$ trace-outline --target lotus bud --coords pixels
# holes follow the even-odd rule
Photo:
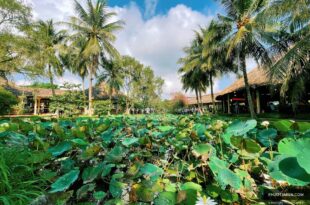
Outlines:
[[[264,126],[267,130],[269,125],[270,125],[269,121],[264,121],[260,124],[263,126]]]

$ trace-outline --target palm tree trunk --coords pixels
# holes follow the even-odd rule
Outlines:
[[[85,79],[86,78],[82,77],[82,90],[83,98],[84,110],[84,114],[86,112],[87,108],[86,98],[85,89]]]
[[[89,103],[88,112],[89,116],[92,116],[93,114],[93,105],[92,101],[93,95],[93,88],[92,84],[93,76],[93,70],[91,67],[89,70],[89,93],[88,91],[89,97],[88,95],[89,100],[88,98]]]
[[[199,98],[198,91],[199,90],[195,89],[195,92],[197,104],[197,108],[200,113],[200,107]]]
[[[216,113],[215,100],[214,99],[213,84],[212,74],[210,72],[209,76],[210,78],[210,82],[211,96],[213,109],[212,110],[213,113]]]
[[[53,80],[53,76],[52,72],[51,67],[52,66],[48,65],[48,73],[51,86],[52,94],[53,98],[55,95],[55,90]]]
[[[200,110],[201,108],[200,112],[202,113],[203,112],[203,108],[202,97],[201,90],[199,90],[199,94],[200,106]]]
[[[251,118],[256,118],[256,115],[254,109],[253,102],[250,90],[250,85],[249,85],[247,73],[246,68],[245,56],[240,56],[240,63],[241,69],[243,73],[243,75],[245,86],[247,97],[248,104],[250,113],[251,114]]]
[[[110,115],[112,110],[112,92],[113,92],[110,88],[109,95],[109,102],[110,100],[109,108],[108,115]]]

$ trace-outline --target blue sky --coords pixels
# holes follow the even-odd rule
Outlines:
[[[139,0],[135,1],[123,0],[108,0],[109,9],[117,13],[116,19],[121,19],[126,23],[123,29],[116,33],[117,40],[113,43],[121,54],[133,56],[144,64],[152,67],[156,75],[161,76],[165,81],[163,89],[163,97],[168,99],[171,93],[182,91],[182,86],[177,71],[180,65],[177,64],[178,59],[184,55],[182,49],[190,43],[194,36],[194,31],[201,26],[207,26],[212,19],[216,17],[217,13],[222,13],[223,9],[219,3],[221,1],[209,0]],[[60,21],[67,21],[69,16],[75,15],[74,10],[74,0],[25,0],[32,6],[34,19],[44,19],[42,20],[54,19],[55,22]],[[218,92],[231,84],[237,77],[233,74],[229,74],[215,79],[215,92]],[[61,84],[68,82],[80,84],[82,79],[66,71],[64,76],[56,78],[56,83]],[[36,79],[30,79],[26,76],[16,75],[12,77],[19,84],[30,84]],[[248,71],[256,66],[253,60],[248,59],[247,63]],[[186,95],[192,96],[194,94],[190,92]],[[39,81],[47,81],[43,78],[40,78]],[[80,0],[84,4],[86,0]]]
[[[192,9],[206,14],[211,14],[209,13],[215,14],[221,10],[220,6],[219,1],[213,0],[149,0],[138,0],[134,1],[122,0],[111,0],[107,3],[111,6],[120,6],[122,7],[127,5],[131,2],[135,2],[139,7],[141,9],[142,13],[147,13],[148,8],[150,8],[150,7],[154,9],[154,14],[157,15],[159,14],[162,15],[166,14],[170,9],[180,4],[184,4]],[[147,19],[150,16],[146,16]]]

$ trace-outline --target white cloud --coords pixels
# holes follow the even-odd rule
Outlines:
[[[182,87],[177,72],[179,66],[176,62],[183,54],[182,49],[189,44],[194,35],[193,30],[197,29],[200,25],[207,25],[213,16],[207,16],[184,5],[180,4],[172,8],[164,15],[154,15],[157,4],[157,0],[145,0],[146,14],[152,16],[145,19],[136,3],[131,3],[125,7],[117,7],[109,8],[118,14],[117,18],[124,20],[126,23],[124,29],[116,33],[117,39],[114,46],[119,50],[122,55],[130,55],[136,58],[146,65],[150,65],[154,70],[156,75],[160,75],[166,81],[163,94],[167,99],[171,92],[181,91]],[[53,18],[56,21],[65,21],[70,16],[74,15],[74,1],[70,0],[26,0],[32,4],[35,18],[44,20]],[[79,78],[70,74],[66,74],[65,76],[56,80],[57,83],[62,83],[66,81],[77,83]]]
[[[148,18],[154,16],[155,12],[156,12],[156,8],[158,3],[158,0],[147,0],[143,1],[145,2],[145,12],[144,14],[146,18]]]
[[[134,56],[143,63],[152,67],[157,75],[162,76],[166,81],[164,88],[164,96],[168,98],[171,92],[179,91],[183,90],[177,74],[178,66],[176,62],[183,54],[182,50],[190,42],[194,35],[193,30],[198,28],[199,25],[207,25],[210,21],[212,17],[210,16],[206,16],[183,5],[178,5],[175,7],[170,9],[166,15],[158,15],[146,20],[144,20],[140,11],[136,4],[132,3],[130,6],[123,8],[113,8],[118,14],[118,18],[125,20],[126,22],[125,28],[117,34],[117,39],[115,43],[116,48],[123,54]]]

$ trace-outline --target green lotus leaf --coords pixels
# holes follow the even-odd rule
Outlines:
[[[113,163],[122,161],[123,158],[125,153],[124,154],[124,150],[123,147],[119,146],[114,147],[107,155],[106,158],[105,158],[107,162],[113,162]]]
[[[154,204],[157,205],[175,205],[176,203],[176,194],[173,192],[163,192],[159,193],[158,197],[154,200]]]
[[[123,183],[118,181],[114,178],[112,178],[109,185],[109,190],[111,194],[114,198],[118,198],[121,197],[121,196],[123,192],[123,188],[125,188],[126,184]]]
[[[51,186],[51,190],[49,191],[50,193],[61,192],[67,190],[78,178],[80,171],[78,170],[73,170],[71,171],[57,179]]]
[[[56,157],[70,150],[71,150],[72,146],[70,142],[64,141],[53,147],[51,147],[47,150],[55,157]]]
[[[76,195],[77,193],[77,199],[79,200],[87,196],[88,192],[92,192],[95,189],[96,185],[97,184],[92,183],[91,184],[87,184],[82,186],[82,187],[78,189]]]
[[[93,196],[95,199],[100,201],[104,199],[107,194],[106,193],[102,191],[97,191],[99,192],[95,192],[94,191]]]
[[[270,129],[265,129],[259,132],[258,135],[258,140],[260,143],[266,147],[273,146],[275,143],[274,139],[277,137],[277,130],[276,130],[272,128],[268,128]]]
[[[101,163],[96,166],[94,167],[89,167],[85,168],[82,174],[83,183],[85,184],[91,182],[97,178],[101,173],[103,169],[104,165],[105,164]]]
[[[213,198],[214,198],[218,197],[221,192],[221,188],[219,186],[212,184],[211,185],[207,185],[206,190],[207,194]]]
[[[226,133],[229,133],[233,135],[234,136],[242,136],[244,135],[252,129],[254,129],[257,125],[257,121],[255,120],[247,120],[246,122],[242,121],[235,121],[229,125],[227,129],[226,128]]]
[[[257,153],[261,151],[261,147],[260,146],[255,140],[248,138],[244,138],[237,136],[233,136],[231,139],[231,144],[236,147],[242,151],[245,151],[249,153]]]
[[[220,170],[225,169],[229,168],[228,167],[228,163],[225,161],[221,160],[218,158],[214,156],[215,157],[211,157],[209,164],[209,166],[213,173],[216,175],[218,174]]]
[[[122,141],[122,143],[123,145],[128,147],[133,144],[137,143],[139,140],[140,139],[136,138],[132,137],[134,138],[127,138]]]
[[[82,139],[77,138],[73,139],[70,141],[78,145],[83,146],[87,146],[89,143]]]
[[[284,181],[291,185],[296,186],[305,186],[309,184],[310,184],[310,174],[307,173],[299,164],[296,157],[294,157],[283,155],[277,155],[279,156],[275,157],[274,161],[268,165],[268,168],[270,176],[274,179],[278,181]]]
[[[308,138],[302,138],[295,140],[297,139],[291,138],[284,138],[279,142],[278,147],[279,153],[282,154],[290,156],[296,156],[305,148],[310,147],[310,139]]]
[[[180,188],[180,190],[185,190],[183,191],[190,190],[202,191],[202,189],[201,185],[198,184],[193,182],[187,182],[183,184],[182,184]]]
[[[291,128],[291,127],[293,123],[291,122],[293,121],[287,120],[276,120],[278,121],[274,121],[270,124],[273,125],[278,131],[283,132],[287,132],[292,129]]]
[[[176,127],[170,126],[158,126],[157,129],[161,132],[166,132],[170,131]]]
[[[223,189],[225,189],[227,185],[229,185],[236,190],[240,189],[242,185],[242,181],[240,177],[232,171],[228,169],[221,169],[218,174],[217,178],[218,182],[222,188]]]
[[[193,154],[197,157],[201,156],[202,155],[210,154],[211,152],[215,152],[215,148],[210,144],[197,144],[199,145],[195,145],[193,148]]]
[[[297,156],[297,160],[299,165],[306,170],[307,173],[310,174],[310,147],[305,147],[305,148],[301,150],[301,151]]]
[[[140,168],[140,172],[138,172],[142,175],[145,175],[151,179],[152,181],[156,181],[164,172],[161,168],[155,165],[148,163],[147,163],[142,167]]]
[[[108,165],[104,165],[101,176],[102,178],[108,176],[110,173],[113,167],[114,169],[115,165],[116,164],[106,164]]]

